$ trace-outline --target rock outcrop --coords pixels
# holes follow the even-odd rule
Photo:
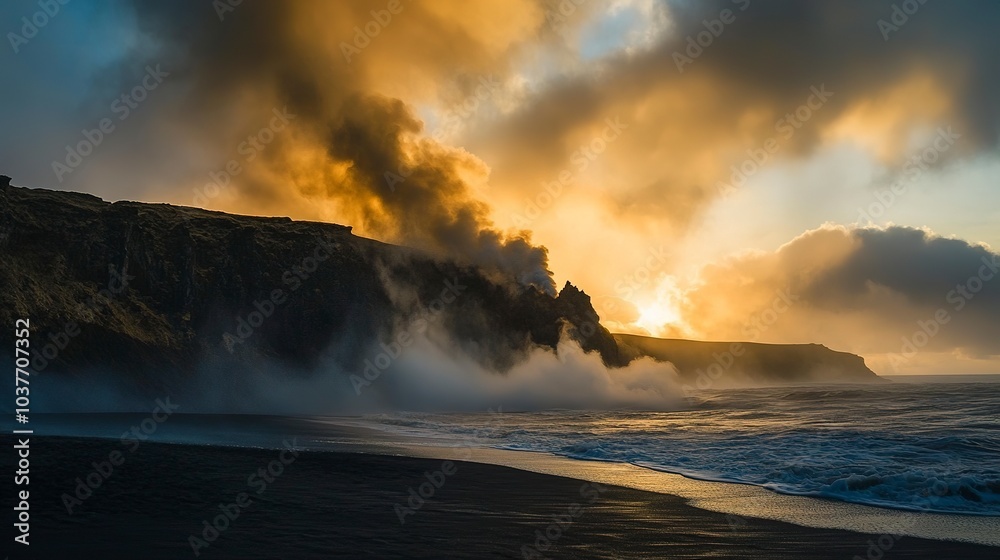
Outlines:
[[[31,318],[33,367],[67,374],[97,367],[130,376],[182,375],[204,362],[249,369],[263,362],[278,362],[306,372],[321,361],[334,362],[345,371],[357,371],[379,343],[391,346],[399,331],[420,318],[450,334],[451,341],[489,368],[503,372],[535,346],[555,348],[564,332],[577,339],[585,350],[598,351],[609,366],[622,364],[613,336],[601,326],[587,296],[569,284],[557,298],[473,267],[353,235],[350,227],[282,218],[247,217],[171,205],[105,201],[86,194],[14,187],[0,179],[0,309],[2,348],[13,348],[12,328],[17,318]]]
[[[675,339],[662,339],[633,335],[615,334],[621,351],[627,357],[649,356],[657,360],[673,362],[683,380],[691,385],[703,388],[750,384],[772,384],[814,382],[835,383],[862,383],[882,380],[867,367],[863,358],[853,354],[835,351],[818,344],[770,344],[743,342],[709,342]]]
[[[641,355],[674,363],[688,382],[696,384],[700,372],[722,372],[723,378],[753,382],[868,381],[878,379],[860,357],[813,345],[773,345],[742,343],[743,352],[729,365],[732,343],[712,343],[611,334],[601,324],[588,296],[568,282],[555,297],[478,267],[353,235],[350,226],[275,218],[242,216],[164,204],[106,202],[89,194],[11,187],[9,178],[0,176],[0,322],[0,349],[14,348],[13,327],[17,319],[31,319],[32,369],[71,375],[95,370],[140,382],[183,378],[205,363],[240,374],[274,363],[305,376],[320,364],[357,373],[379,348],[391,350],[415,324],[491,370],[503,373],[538,347],[555,349],[568,336],[589,352],[598,352],[607,366],[622,366]]]

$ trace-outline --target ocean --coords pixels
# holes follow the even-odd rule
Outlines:
[[[361,551],[383,557],[441,557],[442,549],[457,557],[517,557],[517,536],[559,507],[581,480],[623,488],[587,516],[594,521],[573,527],[581,541],[566,540],[565,554],[578,557],[617,558],[622,537],[653,552],[676,546],[678,557],[743,557],[763,546],[771,557],[874,557],[891,548],[898,557],[990,557],[1000,541],[1000,376],[969,378],[909,378],[876,385],[780,387],[703,391],[675,411],[511,411],[501,403],[480,413],[398,413],[348,417],[167,413],[171,402],[160,400],[152,412],[33,414],[31,421],[31,557],[48,558],[79,550],[110,557],[178,558],[193,554],[229,558],[353,558]],[[402,532],[395,505],[408,499],[408,492],[447,471],[444,461],[465,461],[453,483],[447,482]],[[461,555],[456,552],[446,543],[464,542]]]
[[[809,496],[895,509],[1000,517],[1000,376],[899,377],[890,383],[874,385],[778,387],[701,392],[693,397],[688,408],[671,412],[596,412],[560,411],[494,414],[397,414],[365,418],[365,424],[410,437],[445,439],[512,450],[546,452],[575,459],[626,463],[703,480],[756,485],[777,493]]]
[[[668,412],[560,410],[537,412],[505,411],[502,401],[483,413],[398,413],[351,417],[285,417],[238,415],[176,415],[147,437],[163,443],[279,448],[285,438],[295,437],[297,447],[314,450],[342,450],[344,444],[359,443],[472,447],[548,453],[577,460],[624,463],[701,480],[754,485],[779,494],[807,496],[892,509],[981,516],[1000,516],[1000,376],[895,378],[890,384],[780,387],[703,391],[693,396],[682,409]],[[145,415],[89,414],[38,415],[37,434],[119,439],[128,426],[138,424]],[[345,435],[344,426],[364,429],[363,434]]]

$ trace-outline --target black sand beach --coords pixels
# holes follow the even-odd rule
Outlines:
[[[998,548],[911,538],[902,538],[806,528],[784,523],[723,515],[688,506],[682,498],[481,464],[362,454],[271,450],[143,443],[106,477],[94,474],[93,462],[103,463],[121,444],[112,440],[49,437],[32,441],[30,548],[16,545],[10,558],[114,558],[171,559],[196,557],[237,559],[376,558],[752,558],[784,559],[923,558],[997,558]],[[64,501],[88,475],[102,483],[68,512]],[[222,528],[217,535],[207,524]]]

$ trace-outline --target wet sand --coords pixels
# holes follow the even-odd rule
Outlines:
[[[368,454],[301,451],[294,457],[276,450],[145,443],[68,514],[61,495],[73,493],[77,477],[85,477],[119,445],[109,440],[48,437],[33,441],[31,554],[17,546],[10,558],[90,557],[159,559],[195,558],[191,537],[215,537],[198,549],[198,558],[256,559],[343,558],[750,558],[784,559],[925,558],[997,558],[998,547],[814,528],[709,511],[687,505],[681,497],[530,472],[489,464]],[[215,536],[205,525],[222,514],[220,504],[232,514],[242,492],[252,501]],[[281,463],[281,475],[252,479],[251,475],[276,463]]]

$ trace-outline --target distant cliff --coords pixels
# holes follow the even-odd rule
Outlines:
[[[417,330],[439,328],[478,361],[500,372],[512,366],[534,345],[555,349],[563,332],[577,339],[585,350],[599,352],[607,365],[622,365],[615,340],[600,324],[587,296],[568,283],[557,298],[467,265],[436,259],[417,251],[355,236],[350,227],[280,218],[248,217],[163,204],[106,201],[85,194],[13,187],[6,176],[0,180],[0,325],[0,346],[13,349],[13,321],[30,317],[34,368],[69,373],[91,368],[150,378],[171,373],[183,375],[205,360],[238,371],[277,361],[306,372],[320,362],[333,362],[345,371],[357,371],[379,343],[391,348],[404,325],[420,325]]]
[[[0,176],[0,322],[0,355],[14,347],[13,329],[16,319],[31,319],[32,366],[35,370],[71,374],[94,370],[125,376],[144,384],[183,377],[204,363],[239,376],[268,364],[281,364],[304,374],[321,364],[356,373],[382,348],[392,349],[415,332],[446,332],[449,344],[490,369],[503,373],[538,346],[556,349],[562,335],[576,339],[585,350],[599,353],[605,364],[619,367],[642,355],[674,363],[689,384],[699,383],[699,377],[756,382],[869,381],[877,378],[860,357],[813,345],[741,344],[742,353],[735,355],[731,344],[658,339],[609,333],[601,324],[588,295],[568,283],[556,297],[488,271],[354,235],[349,226],[274,218],[240,216],[172,205],[129,202],[109,203],[91,195],[10,186],[8,178]]]
[[[644,356],[673,363],[686,383],[699,388],[724,387],[732,384],[755,383],[840,382],[861,382],[882,381],[879,377],[866,366],[863,358],[853,354],[835,351],[818,344],[769,344],[742,342],[709,342],[675,339],[661,339],[634,335],[616,334],[622,354],[629,358]]]

